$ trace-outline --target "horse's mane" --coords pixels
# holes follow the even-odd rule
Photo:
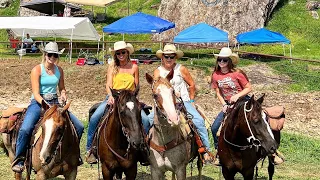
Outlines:
[[[46,118],[52,116],[52,115],[55,111],[56,113],[56,111],[58,107],[57,105],[54,105],[51,107],[46,111],[45,111],[43,119],[48,119]]]
[[[238,118],[239,111],[243,109],[242,108],[247,100],[246,101],[246,97],[242,97],[240,98],[239,98],[235,104],[234,104],[232,109],[227,113],[227,117],[226,122],[227,123],[232,127],[234,127],[235,124]]]

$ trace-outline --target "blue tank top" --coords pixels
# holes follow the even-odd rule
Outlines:
[[[40,94],[46,94],[50,93],[53,94],[57,94],[57,87],[59,82],[60,76],[60,72],[57,66],[56,65],[54,66],[55,70],[55,73],[52,75],[50,75],[47,73],[43,64],[41,64],[41,71],[40,82],[39,86]]]

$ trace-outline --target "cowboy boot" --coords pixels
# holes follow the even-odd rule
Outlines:
[[[24,170],[24,165],[25,157],[16,157],[12,163],[12,166],[11,167],[14,172],[18,173],[22,173]]]
[[[273,160],[275,165],[279,165],[283,163],[285,160],[284,156],[283,155],[280,151],[277,150],[276,153],[272,154]]]
[[[96,147],[92,147],[92,150],[91,148],[88,152],[87,150],[86,157],[86,162],[89,164],[96,164],[98,163],[98,159],[96,153]]]

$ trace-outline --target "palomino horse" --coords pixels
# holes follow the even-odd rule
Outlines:
[[[221,130],[218,145],[218,153],[222,167],[222,171],[223,175],[226,180],[233,180],[236,173],[240,172],[243,176],[245,180],[252,180],[254,175],[254,169],[261,158],[263,158],[276,152],[278,145],[273,134],[271,129],[264,116],[265,116],[261,106],[264,96],[255,101],[253,96],[248,100],[244,98],[239,99],[229,111],[227,117]]]
[[[123,171],[126,176],[126,179],[131,180],[135,179],[137,174],[137,164],[139,151],[145,148],[146,144],[144,139],[142,125],[140,104],[136,96],[139,89],[138,87],[134,92],[127,90],[122,90],[118,91],[111,89],[112,95],[116,99],[112,109],[110,107],[108,114],[103,118],[108,118],[101,123],[101,128],[99,134],[98,154],[101,162],[103,179],[112,180],[115,174],[122,176],[121,175]]]
[[[173,77],[173,69],[167,76],[166,78],[153,79],[153,77],[146,73],[147,82],[152,85],[152,91],[155,104],[154,105],[154,109],[155,113],[154,118],[154,122],[150,130],[148,135],[150,139],[150,148],[151,150],[150,155],[151,175],[153,180],[162,180],[166,171],[171,171],[173,180],[176,176],[177,180],[186,180],[186,167],[190,160],[192,160],[198,156],[198,161],[197,161],[199,173],[199,178],[201,178],[201,172],[203,164],[198,155],[197,146],[193,138],[186,138],[182,135],[181,130],[179,114],[176,109],[176,95],[170,81]]]
[[[49,107],[43,100],[42,105],[45,111],[43,118],[40,123],[40,127],[36,131],[31,151],[32,151],[32,156],[31,160],[32,166],[36,173],[36,179],[46,179],[55,177],[59,175],[63,175],[67,179],[72,180],[76,179],[78,163],[80,154],[79,141],[75,130],[70,119],[69,115],[67,111],[70,105],[70,102],[66,104],[62,109],[56,105]]]

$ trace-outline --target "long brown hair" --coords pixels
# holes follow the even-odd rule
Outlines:
[[[249,80],[247,76],[244,71],[238,68],[236,68],[236,65],[232,63],[232,59],[228,57],[229,61],[228,59],[228,65],[227,65],[229,70],[232,72],[238,72],[243,74],[247,80]],[[221,72],[221,67],[219,65],[217,59],[216,62],[214,70],[212,74],[213,76],[213,73],[219,71]]]

